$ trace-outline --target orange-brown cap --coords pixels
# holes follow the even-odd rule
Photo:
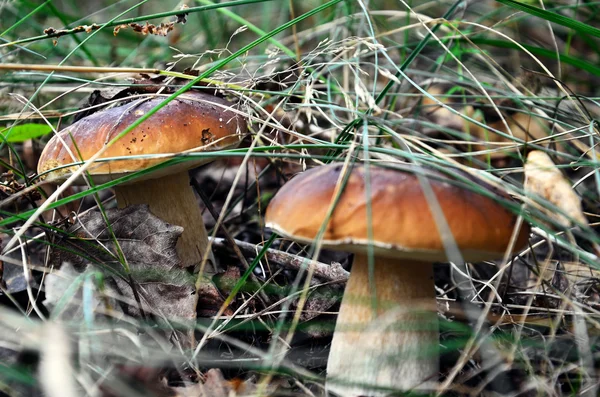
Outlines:
[[[372,243],[378,255],[419,259],[431,261],[444,261],[446,257],[442,241],[432,213],[417,177],[412,173],[378,167],[370,167],[370,190],[366,186],[364,166],[358,166],[351,170],[345,186],[329,220],[325,226],[321,241],[325,247],[355,252],[364,252],[369,242],[367,210],[369,198],[371,209]],[[429,180],[454,238],[465,260],[475,261],[502,257],[509,244],[517,217],[492,199],[444,181],[441,175]],[[269,204],[266,214],[266,225],[277,232],[292,239],[307,243],[313,242],[324,223],[328,211],[335,196],[343,170],[343,165],[333,164],[315,168],[301,174],[283,186]],[[521,248],[527,243],[529,227],[524,224],[517,237],[516,248]]]
[[[246,131],[245,119],[232,110],[233,104],[221,98],[198,92],[186,92],[170,102],[153,115],[115,143],[104,152],[101,158],[176,153],[187,151],[196,152],[220,150],[237,146]],[[100,111],[82,119],[61,131],[50,140],[42,152],[38,165],[38,173],[51,180],[63,180],[69,177],[76,167],[62,167],[68,164],[89,159],[126,128],[147,112],[164,100],[163,96],[137,100],[130,103]],[[93,164],[88,170],[97,183],[103,183],[166,161],[165,157],[115,160]],[[187,161],[160,171],[145,178],[159,177],[194,167],[211,160],[203,157],[193,161]],[[77,158],[73,159],[69,152]]]

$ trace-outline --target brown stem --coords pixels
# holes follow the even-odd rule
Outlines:
[[[157,179],[152,179],[115,187],[117,202],[120,208],[135,204],[148,204],[151,212],[158,217],[169,223],[183,227],[184,231],[177,243],[176,250],[184,266],[192,266],[201,263],[203,254],[207,251],[208,239],[199,204],[190,185],[188,172],[184,171]]]
[[[356,254],[348,283],[345,291],[337,321],[327,367],[328,389],[345,396],[367,395],[372,396],[389,394],[382,391],[377,392],[372,386],[401,390],[431,388],[438,372],[438,323],[435,308],[435,294],[432,264],[425,262],[377,257],[374,266],[374,279],[369,281],[369,267],[366,254]]]

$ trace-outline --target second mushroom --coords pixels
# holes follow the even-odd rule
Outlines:
[[[354,252],[354,259],[337,320],[327,366],[327,388],[343,396],[386,395],[392,390],[431,390],[438,378],[438,326],[432,262],[442,262],[447,260],[438,225],[417,177],[413,173],[377,167],[345,169],[340,163],[311,169],[294,178],[280,189],[269,205],[266,215],[266,225],[282,235],[307,244],[319,243],[326,248]],[[465,260],[476,261],[502,257],[511,240],[517,217],[496,201],[452,184],[441,175],[429,172],[429,182],[451,232]],[[516,247],[521,248],[528,240],[528,227],[522,227],[517,236]]]

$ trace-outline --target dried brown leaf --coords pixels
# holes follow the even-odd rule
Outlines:
[[[99,29],[101,26],[95,23],[91,25],[80,25],[75,27],[71,29],[61,29],[59,30],[52,27],[47,28],[42,32],[47,35],[55,37],[64,35],[69,34],[83,32],[90,33],[95,30]]]
[[[101,270],[108,277],[111,287],[130,302],[136,301],[123,265],[119,259],[117,241],[127,262],[144,310],[169,319],[194,320],[196,316],[196,305],[198,298],[195,287],[195,276],[183,267],[176,254],[175,245],[183,230],[181,227],[168,224],[152,214],[146,205],[136,205],[120,209],[110,209],[106,211],[106,222],[100,212],[90,212],[76,219],[76,223],[67,230],[67,237],[57,239],[56,244],[65,250],[55,250],[50,264],[59,269],[63,263],[70,263],[78,272],[83,272],[91,265],[97,270]],[[133,315],[141,314],[136,306],[123,304],[126,311]],[[61,296],[63,291],[46,291],[51,296]]]
[[[303,310],[300,316],[300,321],[308,321],[329,310],[334,305],[340,301],[343,291],[343,286],[337,285],[321,285],[311,292],[310,292],[304,305]]]
[[[127,24],[123,24],[116,26],[113,30],[113,35],[117,36],[121,29],[131,28],[135,32],[140,33],[143,35],[148,35],[167,36],[174,28],[177,23],[186,23],[185,14],[181,14],[181,16],[177,16],[176,20],[171,22],[161,23],[158,25],[152,24],[148,22],[144,24],[132,23]]]

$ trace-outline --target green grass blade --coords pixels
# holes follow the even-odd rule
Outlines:
[[[511,7],[525,12],[531,15],[536,16],[549,21],[575,30],[580,33],[588,34],[596,37],[600,37],[600,29],[592,27],[592,26],[565,16],[523,3],[512,0],[496,0],[499,2]]]
[[[564,54],[558,54],[559,59],[560,61],[586,71],[595,75],[600,76],[600,67],[592,63],[586,61],[580,57],[576,57]],[[509,41],[503,40],[475,38],[469,40],[475,44],[493,46],[499,48],[521,49],[517,45]],[[520,43],[521,46],[535,55],[544,56],[552,59],[556,59],[557,55],[555,51],[531,45]],[[465,39],[457,39],[461,41]]]
[[[42,9],[49,3],[52,1],[50,0],[46,0],[46,1],[37,7],[28,14],[21,19],[16,23],[11,26],[3,32],[0,35],[0,37],[2,37],[9,33],[20,25],[25,22],[32,16],[39,12]]]

